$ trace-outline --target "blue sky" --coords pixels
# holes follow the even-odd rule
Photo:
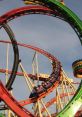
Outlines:
[[[79,40],[77,36],[71,27],[65,22],[60,20],[53,17],[46,16],[40,15],[28,15],[30,16],[26,16],[18,18],[10,22],[9,23],[9,24],[13,31],[18,42],[19,41],[25,43],[34,45],[43,49],[51,53],[60,60],[65,71],[68,75],[69,77],[73,77],[72,68],[72,62],[78,59],[80,59],[82,58],[81,51],[82,53],[82,48]],[[25,6],[22,1],[23,0],[3,0],[1,1],[0,2],[0,15],[7,12],[8,11],[18,7]],[[81,20],[82,18],[82,0],[65,0],[65,4],[80,17]],[[33,53],[30,52],[30,49],[29,51],[29,55],[28,52],[22,49],[22,51],[20,48],[20,58],[21,58],[23,63],[25,66],[26,70],[30,72],[31,70],[31,66],[30,68],[32,58],[31,57]],[[49,62],[48,61],[45,57],[41,56],[39,60],[41,73],[42,72],[47,73],[51,70],[50,67],[51,67]],[[4,35],[1,35],[1,39],[5,39],[7,38],[6,34],[3,33],[3,29],[0,33]],[[10,61],[12,59],[11,55],[10,57]],[[4,62],[3,63],[4,65]]]
[[[10,22],[9,24],[13,30],[14,34],[15,32],[16,39],[22,42],[31,44],[42,48],[51,53],[55,56],[61,61],[64,68],[68,73],[72,75],[72,70],[71,65],[73,61],[81,58],[81,46],[77,36],[71,27],[66,23],[65,22],[55,18],[46,16],[38,15],[31,15],[27,16],[21,17],[17,19]],[[0,15],[1,15],[6,12],[15,8],[22,7],[20,6],[25,6],[22,1],[23,0],[2,0],[0,3]],[[70,0],[65,0],[65,4],[80,17],[81,20],[82,18],[82,0],[77,1],[73,0],[69,1]],[[2,37],[3,39],[3,36]]]

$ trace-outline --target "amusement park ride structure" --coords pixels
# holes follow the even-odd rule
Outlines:
[[[0,101],[5,103],[3,104],[1,103],[0,107],[1,113],[1,117],[29,117],[71,117],[75,116],[76,117],[81,117],[82,115],[82,109],[80,108],[82,104],[82,80],[81,83],[75,83],[72,79],[68,78],[61,65],[60,61],[57,60],[53,55],[49,53],[44,50],[34,46],[22,43],[17,42],[13,33],[10,27],[7,23],[16,18],[22,16],[32,14],[40,14],[47,15],[59,18],[70,24],[73,29],[78,36],[79,39],[82,45],[82,21],[65,5],[63,0],[23,0],[24,2],[27,6],[15,9],[6,13],[0,17],[0,28],[4,28],[8,35],[11,41],[1,40],[0,39],[0,43],[4,44],[8,44],[7,53],[7,67],[4,69],[0,68],[0,73],[6,74],[6,77],[9,73],[10,75],[11,76],[7,79],[5,87],[2,82],[1,80],[0,83]],[[28,98],[20,101],[15,99],[12,95],[13,90],[12,85],[15,79],[16,75],[22,77],[24,77],[27,85],[30,91],[30,94]],[[32,61],[32,68],[33,72],[30,74],[28,74],[22,64],[22,61],[19,55],[19,46],[27,49],[28,48],[34,51],[34,55]],[[52,66],[52,69],[51,74],[47,74],[39,73],[38,70],[38,59],[37,54],[41,54],[47,57]],[[72,64],[74,76],[77,77],[82,78],[82,60],[77,60]],[[14,60],[12,70],[8,70],[8,59],[9,49],[8,49],[11,44],[12,44],[14,55]],[[29,111],[27,107],[25,110],[24,106],[32,104],[32,108],[33,112]],[[54,97],[48,100],[48,96],[52,94],[54,91]],[[50,111],[51,106],[54,106],[53,110],[54,112]],[[18,66],[21,70],[21,72],[18,72]],[[76,91],[76,85],[79,85],[78,89]],[[46,100],[47,97],[47,102],[43,100]]]

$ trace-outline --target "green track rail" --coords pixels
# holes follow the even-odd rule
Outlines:
[[[39,2],[39,4],[46,6],[53,10],[55,9],[59,11],[62,15],[63,18],[64,16],[65,21],[68,22],[75,31],[79,38],[82,45],[82,22],[75,13],[72,12],[67,6],[62,4],[59,2],[57,1],[59,0],[38,0]],[[56,117],[74,117],[75,114],[79,109],[82,104],[82,80],[81,82],[78,89],[77,89],[76,93],[69,103],[67,104],[63,110],[59,113],[58,114]],[[36,0],[32,0],[34,2],[36,3]],[[31,1],[31,0],[29,0],[27,1]]]
[[[80,40],[80,41],[82,45],[82,20],[80,20],[78,16],[73,12],[65,5],[64,5],[60,2],[57,0],[23,0],[25,1],[34,2],[35,4],[39,4],[47,7],[54,11],[55,10],[59,11],[66,22],[68,22],[74,30],[78,36]],[[81,82],[74,96],[70,101],[60,113],[57,113],[59,114],[55,117],[74,117],[74,116],[79,109],[82,104],[82,79]]]
[[[64,5],[63,5],[59,2],[56,0],[48,0],[49,4],[47,5],[51,4],[50,6],[49,6],[53,11],[54,9],[53,10],[54,6],[56,8],[64,15],[64,18],[65,16],[67,21],[72,27],[76,28],[76,29],[79,33],[80,41],[82,45],[82,21],[74,14],[76,13],[74,13],[68,8]],[[58,117],[74,117],[75,114],[78,110],[82,104],[82,80],[77,91],[73,98],[71,100],[65,107],[57,116]],[[54,3],[52,4],[50,3]]]
[[[59,0],[23,0],[26,1],[33,2],[33,3],[42,5],[47,7],[53,10],[58,10],[62,15],[63,18],[64,16],[65,21],[69,23],[75,31],[77,34],[80,40],[80,41],[82,45],[82,20],[79,19],[77,15],[73,12],[65,5],[64,5],[60,2],[57,1]]]

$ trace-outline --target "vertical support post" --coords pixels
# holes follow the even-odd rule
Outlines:
[[[7,48],[6,55],[6,74],[5,72],[6,76],[6,84],[8,80],[8,70],[9,58],[9,44],[7,44]]]
[[[42,117],[40,105],[39,100],[37,100],[38,107],[38,111],[39,117]]]
[[[5,72],[6,76],[6,84],[8,80],[8,71],[9,59],[9,44],[7,44],[6,55],[6,74]],[[11,110],[8,110],[7,114],[8,112],[8,117],[11,117]]]
[[[35,51],[32,61],[32,68],[33,74],[36,74],[37,76],[37,83],[39,86],[39,81],[38,72],[39,74],[38,65],[38,55],[36,51]]]
[[[35,55],[36,59],[36,68],[37,80],[38,80],[37,84],[39,85],[39,80],[38,73],[39,75],[38,64],[38,55],[36,51],[36,57]]]
[[[62,84],[61,82],[62,93],[65,93],[65,89],[66,91],[65,86],[66,80],[64,78],[63,73],[63,71],[61,76],[62,78],[62,82],[61,80]],[[63,108],[66,102],[66,97],[64,95],[63,99],[64,97],[64,103],[63,101],[62,99],[63,104]]]

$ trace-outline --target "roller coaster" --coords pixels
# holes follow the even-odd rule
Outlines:
[[[81,44],[82,44],[82,22],[77,15],[70,10],[65,4],[63,0],[22,0],[23,3],[24,1],[25,6],[23,7],[17,8],[6,13],[1,16],[0,17],[0,29],[4,29],[7,34],[9,38],[9,40],[4,40],[0,39],[0,45],[7,46],[6,50],[6,67],[2,68],[0,68],[0,74],[4,76],[5,73],[6,79],[5,85],[3,82],[1,77],[0,84],[0,117],[81,117],[82,115],[82,107],[81,109],[82,103],[82,79],[80,83],[78,82],[74,82],[73,79],[69,78],[68,77],[64,70],[61,62],[53,55],[45,50],[35,46],[17,41],[16,37],[8,23],[17,18],[23,16],[27,15],[38,14],[45,15],[58,18],[68,23],[73,29],[77,35]],[[13,85],[17,79],[17,78],[21,79],[25,79],[24,80],[26,84],[25,85],[28,89],[28,98],[26,95],[25,99],[18,100],[13,94],[13,89],[14,91]],[[21,58],[19,48],[23,49],[24,48],[27,52],[27,49],[32,51],[33,52],[32,61],[32,73],[28,73],[23,64],[22,56]],[[38,55],[46,58],[50,64],[49,64],[51,68],[51,72],[50,74],[44,73],[40,73],[39,70],[38,59]],[[72,63],[73,72],[74,76],[78,78],[82,78],[82,59],[78,60],[77,60]],[[10,50],[12,50],[13,58],[13,64],[11,64],[11,69],[8,68]],[[21,96],[23,92],[24,91],[21,91]]]

